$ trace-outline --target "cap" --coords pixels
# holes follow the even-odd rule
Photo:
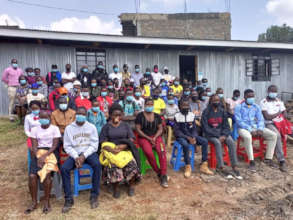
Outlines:
[[[166,66],[164,66],[163,70],[168,70],[168,67]]]
[[[33,83],[31,86],[32,89],[36,89],[40,87],[39,86],[37,83]]]
[[[68,94],[68,90],[64,87],[60,87],[59,90],[59,94]]]
[[[81,85],[80,81],[76,80],[73,82],[73,86],[77,85],[81,86]]]

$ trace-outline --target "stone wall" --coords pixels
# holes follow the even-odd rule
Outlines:
[[[230,13],[192,13],[170,14],[138,14],[126,13],[120,15],[121,22],[123,31],[123,35],[128,36],[158,37],[169,38],[203,39],[226,40],[231,40],[231,20]]]

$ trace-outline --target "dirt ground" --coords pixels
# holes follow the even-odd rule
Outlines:
[[[283,173],[276,169],[269,168],[261,162],[257,160],[257,173],[253,174],[246,170],[247,164],[240,162],[240,170],[245,180],[226,180],[218,175],[212,176],[200,175],[199,171],[200,152],[196,157],[196,169],[190,179],[184,179],[182,170],[175,173],[168,164],[168,171],[170,178],[169,189],[160,188],[159,182],[154,172],[149,169],[141,182],[136,188],[136,196],[129,198],[124,188],[122,188],[121,199],[115,200],[105,186],[101,186],[101,193],[99,197],[100,206],[96,209],[91,211],[89,204],[89,191],[82,191],[75,201],[74,207],[69,214],[61,214],[61,210],[64,200],[51,199],[52,212],[46,215],[42,214],[42,203],[37,210],[28,216],[23,214],[24,210],[31,201],[27,185],[28,180],[27,169],[27,150],[24,137],[21,145],[15,136],[19,136],[17,128],[13,128],[13,132],[6,133],[1,131],[0,138],[10,141],[7,147],[0,144],[0,215],[1,219],[87,219],[145,219],[149,220],[162,219],[187,219],[191,220],[204,219],[208,220],[213,219],[233,220],[260,219],[268,220],[273,219],[293,219],[293,159],[293,145],[288,145],[288,159],[289,173]],[[16,144],[12,144],[11,140],[15,140]],[[171,149],[168,149],[170,156]]]

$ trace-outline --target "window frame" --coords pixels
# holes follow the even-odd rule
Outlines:
[[[76,57],[75,55],[76,61],[76,72],[79,73],[82,66],[84,65],[88,65],[89,71],[90,72],[97,68],[96,67],[99,61],[102,61],[105,67],[106,65],[106,51],[103,49],[80,48],[76,48]],[[82,61],[82,65],[81,63]]]

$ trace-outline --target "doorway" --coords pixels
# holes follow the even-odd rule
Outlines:
[[[181,84],[184,78],[185,79],[186,79],[194,84],[198,79],[198,57],[194,55],[180,55],[179,57],[179,61],[180,79]]]

